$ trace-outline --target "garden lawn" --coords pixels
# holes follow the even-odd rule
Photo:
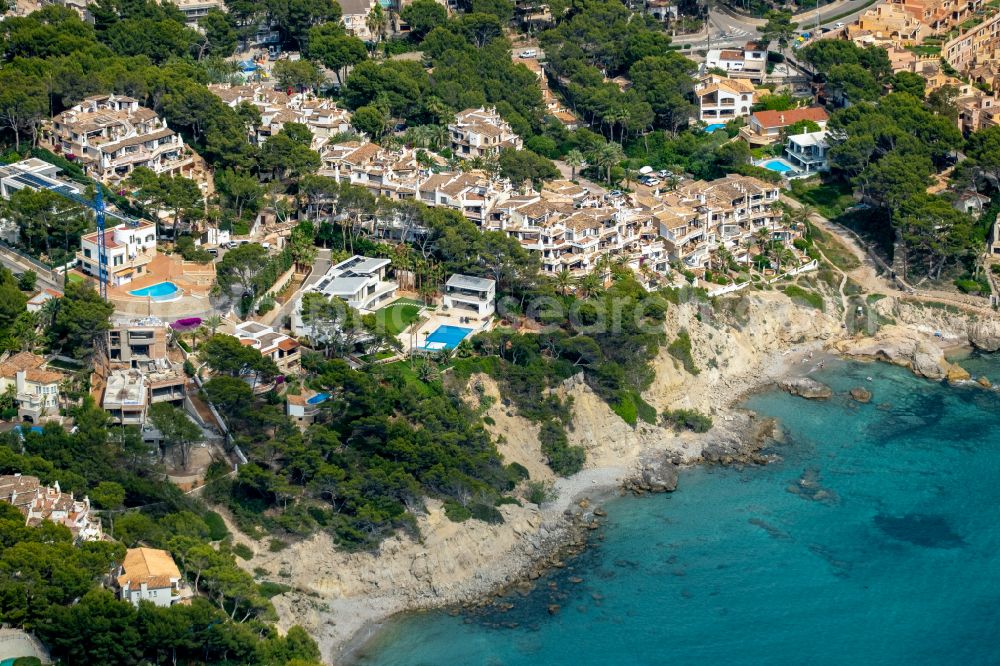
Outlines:
[[[378,326],[392,336],[397,336],[419,318],[421,308],[417,304],[400,299],[376,312],[376,319]]]

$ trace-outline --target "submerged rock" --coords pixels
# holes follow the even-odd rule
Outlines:
[[[996,318],[980,318],[970,323],[968,330],[969,342],[978,349],[989,352],[994,352],[1000,350],[1000,319]]]
[[[857,387],[850,390],[850,396],[856,401],[860,403],[869,403],[872,398],[872,392],[862,387]]]
[[[979,385],[985,388],[991,388],[992,384],[990,380],[985,376],[979,376],[976,381]]]
[[[832,390],[827,386],[811,378],[805,377],[800,378],[786,379],[780,382],[780,387],[784,390],[793,395],[809,399],[826,399],[832,396]]]

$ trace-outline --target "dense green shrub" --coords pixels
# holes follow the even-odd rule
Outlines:
[[[454,500],[449,499],[444,502],[443,506],[445,514],[452,522],[464,522],[472,517],[472,512],[465,506]]]
[[[539,434],[542,452],[547,458],[549,466],[558,474],[562,476],[569,476],[581,470],[585,459],[585,452],[582,447],[569,445],[564,426],[557,421],[550,419],[542,424]]]
[[[692,344],[690,336],[687,330],[682,328],[678,332],[676,339],[668,346],[667,350],[672,356],[681,362],[685,370],[691,374],[696,375],[700,374],[700,370],[695,364],[692,353]]]
[[[704,433],[711,429],[712,425],[712,421],[711,417],[696,410],[690,409],[666,410],[662,415],[662,424],[666,427],[672,427],[675,429],[686,429],[691,430],[697,433]]]
[[[213,541],[218,541],[226,538],[230,534],[222,518],[216,511],[208,511],[201,517],[210,530],[209,539]]]

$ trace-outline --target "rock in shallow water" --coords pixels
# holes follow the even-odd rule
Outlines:
[[[862,387],[851,388],[850,393],[851,397],[856,401],[860,403],[869,403],[872,398],[872,392]]]
[[[832,390],[827,386],[811,378],[804,377],[798,378],[786,379],[780,382],[780,387],[784,390],[793,395],[809,399],[826,399],[832,396]]]

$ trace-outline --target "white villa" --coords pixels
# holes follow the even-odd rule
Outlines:
[[[443,305],[445,309],[460,315],[474,316],[478,319],[488,318],[495,313],[495,280],[459,274],[453,274],[447,281],[443,298]]]
[[[345,301],[350,307],[362,312],[373,312],[394,299],[398,286],[396,282],[387,280],[387,272],[391,263],[389,259],[367,257],[356,255],[331,267],[324,277],[307,291],[320,293],[328,298],[336,297]],[[291,329],[295,335],[304,335],[309,332],[304,323],[302,313],[302,297],[300,295],[291,319]]]
[[[695,89],[695,95],[698,99],[699,105],[699,120],[707,123],[726,122],[735,118],[749,116],[754,103],[755,89],[753,85],[745,80],[733,79],[716,74],[710,74],[701,78]]]
[[[235,327],[235,335],[243,345],[252,347],[260,351],[262,355],[272,359],[281,370],[286,372],[299,365],[299,343],[292,338],[282,333],[277,332],[274,328],[254,321],[247,321],[239,324]]]
[[[829,170],[828,154],[829,146],[827,142],[827,131],[819,131],[789,136],[785,147],[785,153],[789,162],[803,173],[812,173]]]
[[[164,550],[141,547],[127,550],[117,578],[121,599],[138,606],[141,601],[149,601],[158,607],[168,607],[187,596],[182,594],[182,578],[179,570],[170,554]]]
[[[148,265],[157,254],[156,243],[156,224],[146,221],[142,221],[134,224],[124,224],[105,230],[106,260],[106,269],[108,273],[108,285],[123,285],[144,274]],[[78,266],[83,273],[95,278],[99,276],[98,232],[92,232],[81,237],[81,249],[77,252]]]
[[[48,369],[43,357],[24,351],[13,355],[0,363],[0,392],[4,392],[13,387],[15,401],[20,419],[27,422],[38,423],[46,416],[59,417],[59,386],[63,378],[62,373]]]

